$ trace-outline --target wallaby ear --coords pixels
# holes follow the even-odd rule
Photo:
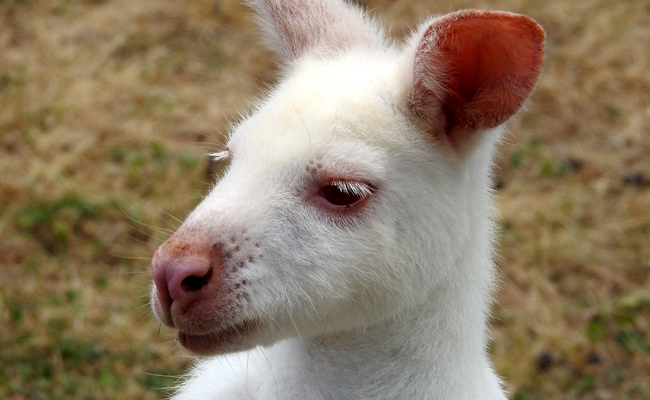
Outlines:
[[[471,140],[473,133],[483,129],[493,128],[505,122],[517,112],[532,92],[541,73],[544,56],[544,31],[536,22],[526,16],[503,12],[462,11],[436,18],[422,26],[412,44],[410,57],[414,56],[413,79],[408,100],[410,110],[437,139],[458,149]]]
[[[260,27],[269,48],[277,53],[287,62],[294,60],[308,51],[314,50],[329,54],[357,46],[376,47],[382,47],[384,42],[384,35],[374,22],[367,18],[362,10],[357,7],[340,0],[247,0],[248,4],[258,12]]]

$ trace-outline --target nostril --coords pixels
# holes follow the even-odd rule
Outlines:
[[[179,235],[177,231],[156,252],[152,260],[152,270],[158,297],[170,304],[175,301],[190,293],[197,294],[205,287],[219,284],[223,279],[222,275],[223,269],[221,252],[214,249],[213,245],[199,238]]]
[[[200,290],[203,287],[207,285],[210,281],[212,275],[213,269],[211,268],[202,276],[189,276],[182,280],[181,285],[182,290],[187,293],[188,292],[192,292]]]
[[[195,293],[215,279],[215,271],[211,260],[206,257],[185,257],[183,258],[173,258],[166,260],[162,264],[161,269],[158,273],[161,286],[159,289],[165,296],[168,293],[169,300],[177,300],[186,294],[191,293]],[[157,286],[159,281],[156,281]]]

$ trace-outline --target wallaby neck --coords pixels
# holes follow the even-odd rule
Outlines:
[[[292,347],[291,353],[297,357],[294,385],[308,386],[306,393],[322,393],[322,399],[444,399],[448,400],[487,399],[506,399],[491,368],[485,350],[485,312],[489,294],[487,290],[470,292],[467,287],[442,287],[425,302],[395,317],[363,330],[321,336],[311,339],[294,339],[284,345]]]

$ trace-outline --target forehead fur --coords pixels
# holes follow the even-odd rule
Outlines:
[[[402,66],[396,54],[355,53],[327,61],[306,58],[297,63],[291,73],[282,83],[255,111],[251,117],[240,123],[233,132],[229,145],[236,157],[254,157],[257,162],[275,162],[288,159],[303,159],[327,151],[330,146],[351,142],[389,149],[406,139],[403,134],[395,135],[404,119],[399,109],[405,97],[405,83],[400,79]]]

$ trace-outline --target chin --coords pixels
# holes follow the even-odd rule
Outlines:
[[[255,346],[256,344],[253,339],[259,329],[260,324],[256,319],[235,324],[206,333],[200,334],[186,333],[180,328],[178,334],[178,340],[183,347],[195,354],[204,356],[215,355],[247,350]]]

